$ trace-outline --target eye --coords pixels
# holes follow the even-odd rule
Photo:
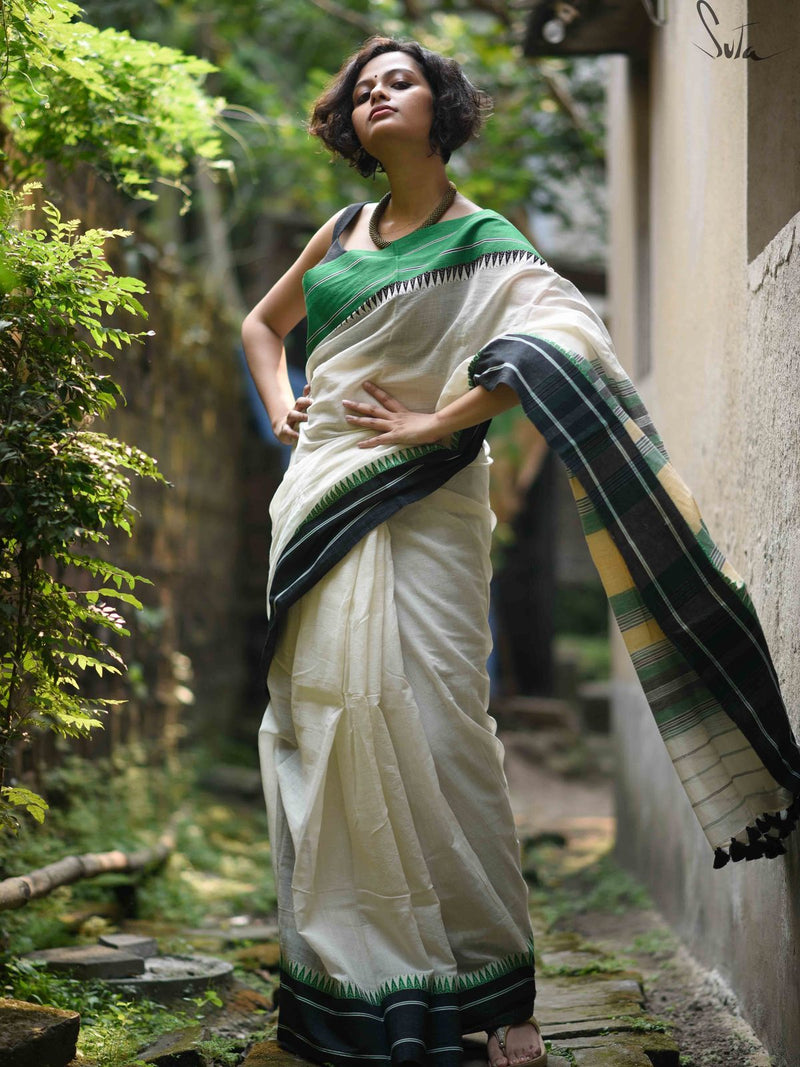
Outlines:
[[[393,83],[393,88],[403,88],[410,87],[411,83],[405,80],[400,80]]]
[[[369,91],[362,91],[357,94],[355,100],[355,104],[358,105],[366,101],[369,97]]]

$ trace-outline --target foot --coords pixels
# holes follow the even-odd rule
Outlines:
[[[529,1021],[509,1027],[506,1037],[506,1052],[504,1056],[496,1036],[491,1036],[488,1041],[487,1050],[490,1067],[510,1067],[536,1058],[544,1054],[545,1048],[543,1038]]]

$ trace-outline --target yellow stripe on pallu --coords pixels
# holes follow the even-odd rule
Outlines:
[[[696,501],[690,489],[670,462],[666,461],[655,471],[656,476],[669,497],[681,513],[692,532],[696,537],[703,528],[703,521]],[[632,418],[626,418],[623,423],[625,429],[632,441],[637,443],[647,436]]]
[[[585,536],[587,546],[608,598],[635,589],[634,583],[630,573],[620,553],[606,529],[602,528]],[[651,618],[621,632],[626,648],[631,654],[665,639],[665,635],[654,619]],[[574,497],[578,505],[588,496],[577,478],[570,478],[570,486]]]
[[[655,473],[662,486],[681,514],[693,534],[699,538],[706,528],[693,493],[672,464],[667,460]],[[740,590],[744,584],[743,580],[727,559],[720,559],[717,565],[719,570],[726,579]],[[646,435],[632,418],[628,418],[623,424],[632,441],[637,442]]]
[[[710,717],[697,718],[699,708],[695,707],[686,717],[687,724],[676,736],[664,735],[664,725],[659,724],[666,747],[702,828],[713,847],[725,845],[735,832],[745,844],[748,837],[741,827],[761,812],[779,810],[791,803],[791,794],[777,783],[727,714],[722,710]],[[634,591],[634,583],[622,556],[605,527],[586,533],[587,546],[609,598]],[[693,495],[670,463],[666,463],[655,473],[696,537],[704,530],[703,521]],[[629,655],[667,641],[663,630],[651,617],[620,631]],[[578,478],[570,478],[570,486],[581,516],[593,507]],[[684,756],[708,748],[709,764],[701,770],[683,771]],[[742,582],[734,569],[725,561],[719,568],[732,582]],[[632,439],[644,436],[634,422],[630,419],[626,425]],[[717,736],[714,726],[727,724]]]

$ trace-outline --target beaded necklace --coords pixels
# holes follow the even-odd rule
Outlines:
[[[386,248],[393,243],[382,238],[379,231],[379,224],[391,198],[391,191],[388,191],[376,206],[370,219],[369,228],[369,235],[374,244],[380,249]],[[440,220],[452,204],[455,198],[457,190],[453,182],[448,182],[448,188],[443,197],[422,223],[409,232],[410,233],[433,225]]]

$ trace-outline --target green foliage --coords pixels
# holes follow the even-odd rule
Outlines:
[[[565,976],[572,977],[599,974],[613,974],[629,969],[630,961],[613,956],[603,956],[591,961],[579,964],[542,964],[537,968],[537,972],[544,977],[561,977]]]
[[[144,579],[94,556],[87,547],[105,543],[114,528],[130,534],[135,512],[129,502],[132,474],[163,481],[152,457],[97,430],[94,424],[122,399],[118,385],[100,370],[101,361],[146,335],[106,321],[108,315],[145,315],[137,296],[145,290],[139,279],[115,276],[102,251],[105,241],[125,231],[93,229],[80,233],[77,221],[64,221],[52,204],[42,206],[48,228],[28,229],[18,223],[24,197],[0,193],[0,241],[3,285],[0,294],[0,592],[0,833],[19,826],[13,811],[22,806],[41,822],[47,804],[28,790],[2,785],[12,745],[27,739],[34,728],[46,728],[64,737],[84,737],[103,722],[98,716],[114,701],[84,699],[78,679],[86,670],[100,676],[120,673],[125,665],[106,637],[128,633],[116,604],[141,607],[133,591]],[[100,587],[87,587],[93,578]]]
[[[551,874],[546,883],[531,890],[532,907],[545,922],[548,928],[560,928],[572,916],[596,911],[619,915],[631,910],[652,907],[652,901],[644,887],[618,865],[610,853],[601,854],[590,864],[574,872],[561,870],[558,852],[548,842],[538,846],[529,847],[525,854],[526,865]]]
[[[3,843],[0,878],[23,873],[63,858],[66,853],[103,852],[115,847],[126,852],[153,845],[164,830],[170,812],[179,812],[175,822],[176,845],[166,864],[144,877],[135,876],[138,919],[177,924],[175,945],[162,944],[162,951],[192,951],[178,939],[181,926],[195,927],[242,912],[269,914],[275,906],[275,893],[264,805],[232,805],[195,787],[196,768],[210,758],[209,752],[184,752],[180,765],[161,766],[153,751],[139,745],[119,745],[111,756],[88,761],[75,754],[66,756],[60,766],[48,770],[47,793],[52,808],[43,828],[24,821],[17,836]],[[62,887],[20,909],[0,911],[0,941],[13,955],[75,942],[64,919],[71,911],[85,907],[87,901],[110,901],[112,888],[106,875]],[[96,922],[108,925],[106,919],[96,919],[80,931],[93,941],[97,935]]]
[[[599,580],[565,584],[560,587],[558,598],[554,606],[555,624],[557,632],[579,635],[606,635],[608,631],[608,601]]]
[[[177,810],[191,788],[187,771],[159,767],[152,752],[139,745],[118,746],[113,755],[88,761],[75,754],[66,755],[61,763],[47,772],[47,795],[52,807],[43,828],[23,822],[16,836],[4,842],[0,877],[17,875],[62,859],[66,853],[104,852],[114,847],[126,852],[153,845],[165,828],[166,813]],[[0,912],[0,941],[16,954],[75,942],[64,923],[63,914],[84,901],[109,900],[109,888],[100,877],[61,887],[19,909]],[[137,891],[142,917],[161,915],[157,907],[149,909],[149,894],[170,892],[176,899],[182,895],[186,914],[192,912],[191,921],[199,921],[203,909],[177,870],[168,865],[139,883]]]
[[[134,40],[129,34],[112,29],[101,30],[79,19],[81,8],[68,0],[2,0],[7,53],[0,105],[0,117],[11,133],[14,146],[5,163],[14,182],[40,175],[46,160],[63,165],[85,160],[127,192],[140,198],[156,199],[149,186],[155,178],[175,185],[196,159],[217,160],[221,146],[213,124],[224,102],[207,97],[200,86],[213,67],[207,62],[151,42]]]
[[[575,664],[577,683],[596,681],[609,678],[611,673],[611,650],[608,636],[605,632],[592,635],[570,632],[561,632],[557,629],[555,641],[555,658],[569,659]],[[557,596],[561,596],[560,588]]]
[[[184,927],[223,921],[240,910],[267,915],[275,906],[264,805],[231,806],[195,787],[195,766],[211,762],[211,753],[187,753],[177,768],[162,767],[142,747],[119,746],[112,757],[89,762],[73,755],[48,773],[48,793],[54,805],[44,828],[25,826],[4,848],[1,876],[30,870],[71,852],[104,851],[113,846],[126,850],[152,844],[164,828],[166,813],[178,809],[185,812],[177,826],[177,846],[169,862],[136,885],[137,919],[158,922],[161,952],[184,954],[197,950],[184,936]],[[0,912],[0,940],[6,951],[0,966],[0,994],[82,1012],[79,1051],[93,1067],[135,1067],[137,1050],[165,1032],[204,1020],[223,1004],[218,994],[210,990],[165,1009],[155,1002],[113,990],[104,984],[80,981],[59,975],[19,956],[38,948],[95,941],[99,932],[116,929],[107,919],[86,918],[75,936],[75,913],[85,910],[89,900],[108,901],[111,889],[97,878],[66,885],[18,910]],[[196,1046],[215,1064],[235,1063],[236,1042],[217,1035]],[[271,996],[274,984],[237,967],[236,978]],[[164,922],[175,922],[175,935],[162,934]]]
[[[95,1067],[144,1067],[144,1061],[136,1057],[137,1050],[164,1033],[190,1025],[205,1019],[204,1007],[208,1002],[217,1006],[218,996],[212,992],[196,997],[183,998],[183,1002],[170,1008],[148,998],[126,999],[126,995],[99,981],[87,981],[69,978],[47,970],[37,961],[20,959],[6,961],[0,973],[0,994],[81,1013],[81,1026],[78,1044],[79,1055]],[[212,1062],[235,1065],[236,1059],[231,1059],[232,1043],[216,1036],[203,1044],[203,1049],[218,1058]]]
[[[206,1057],[209,1062],[214,1064],[214,1067],[236,1067],[240,1060],[240,1054],[242,1043],[239,1039],[217,1035],[197,1043],[197,1049],[200,1054]]]
[[[635,952],[652,956],[659,960],[674,956],[678,946],[678,943],[674,935],[666,928],[660,927],[635,936],[632,942],[632,948]]]
[[[121,27],[209,58],[219,67],[213,84],[231,103],[222,118],[235,139],[229,148],[238,178],[226,212],[234,243],[248,250],[258,223],[266,214],[272,218],[299,217],[318,225],[346,202],[378,198],[385,189],[384,179],[366,183],[342,160],[330,162],[327,151],[305,131],[310,106],[345,58],[373,32],[409,37],[460,60],[473,82],[493,94],[495,110],[479,140],[456,153],[450,166],[461,191],[484,206],[515,215],[531,208],[569,220],[576,186],[593,207],[597,228],[603,227],[603,116],[602,59],[528,61],[520,54],[523,25],[518,6],[498,0],[489,15],[485,4],[420,0],[412,5],[399,0],[337,0],[333,3],[211,0],[83,0],[88,17],[100,25]]]

